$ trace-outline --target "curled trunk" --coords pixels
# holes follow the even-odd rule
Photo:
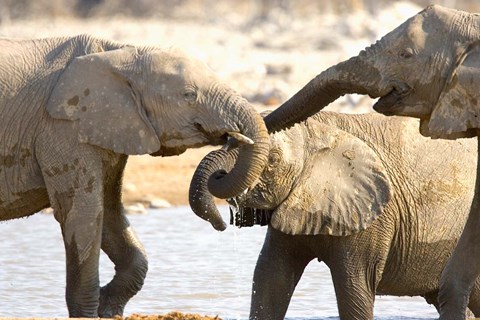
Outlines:
[[[213,196],[207,188],[207,182],[212,174],[216,173],[219,175],[226,174],[226,172],[232,169],[238,155],[238,150],[227,151],[222,149],[211,152],[204,157],[198,166],[192,178],[189,191],[189,204],[195,214],[201,218],[211,223],[211,224],[216,230],[221,231],[226,230],[226,225],[215,205]]]
[[[212,196],[224,199],[232,198],[240,194],[252,185],[259,177],[267,163],[270,143],[268,134],[285,129],[308,118],[339,97],[348,93],[368,94],[372,96],[380,96],[379,85],[381,77],[377,70],[366,62],[368,54],[376,52],[377,48],[373,47],[355,57],[330,68],[323,72],[311,81],[290,99],[263,119],[246,102],[232,101],[228,102],[229,105],[240,105],[238,119],[234,120],[239,124],[248,124],[248,118],[260,123],[252,125],[242,125],[240,132],[253,140],[254,145],[241,145],[238,150],[238,155],[224,150],[208,155],[201,163],[192,181],[196,181],[190,190],[190,204],[195,213],[204,219],[210,221],[217,230],[222,230],[226,227],[214,204]],[[266,129],[262,125],[263,120],[265,121]],[[232,169],[232,162],[236,163]],[[231,172],[227,172],[231,167]],[[204,187],[208,185],[208,190]],[[226,162],[228,158],[228,167]]]
[[[213,173],[208,182],[208,188],[212,195],[218,198],[223,199],[231,198],[241,193],[253,184],[259,177],[268,160],[270,144],[268,133],[263,120],[259,113],[243,99],[237,101],[232,101],[227,102],[228,107],[226,107],[224,112],[230,116],[237,125],[240,133],[253,140],[254,144],[244,144],[239,147],[239,153],[234,166],[228,173]]]

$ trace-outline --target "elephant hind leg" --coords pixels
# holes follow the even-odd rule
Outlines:
[[[43,152],[39,152],[37,158],[42,169],[43,176],[54,212],[55,219],[60,223],[65,247],[66,265],[66,301],[69,312],[69,317],[97,317],[99,300],[99,281],[98,264],[101,244],[104,207],[103,195],[103,172],[100,166],[101,161],[96,151],[86,146],[79,148],[62,149],[52,145],[53,149],[40,148]]]
[[[373,318],[375,296],[378,285],[381,279],[385,260],[366,256],[365,252],[351,252],[352,256],[348,260],[344,259],[337,259],[327,263],[330,269],[335,291],[340,319],[345,320],[369,320]],[[342,254],[343,258],[349,255]]]
[[[375,292],[369,289],[361,275],[354,278],[346,279],[346,275],[339,276],[332,273],[340,319],[344,320],[348,319],[355,320],[366,320],[373,319],[373,315],[375,296]]]

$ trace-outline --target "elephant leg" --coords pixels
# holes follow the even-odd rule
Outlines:
[[[468,305],[468,309],[466,311],[466,319],[477,318],[480,314],[480,293],[478,284],[476,283],[471,293]],[[436,310],[440,313],[440,307],[438,299],[438,291],[434,291],[424,295],[424,297],[428,304],[431,304],[435,306]]]
[[[480,215],[475,214],[472,210],[466,225],[461,237],[441,276],[439,299],[440,309],[440,320],[460,319],[463,320],[467,317],[466,313],[467,307],[474,313],[476,317],[480,316],[480,286],[474,282],[480,274],[480,231]]]
[[[303,273],[306,266],[314,257],[302,252],[302,246],[298,243],[294,237],[282,233],[269,227],[264,244],[258,259],[254,272],[250,314],[250,319],[273,320],[279,320],[284,319],[287,309],[295,288]]]
[[[122,214],[117,212],[116,216],[104,220],[102,245],[102,249],[108,256],[115,266],[115,276],[108,284],[101,288],[100,297],[99,316],[103,318],[111,318],[117,315],[123,315],[124,308],[128,301],[142,288],[147,272],[148,266],[147,257],[143,247],[132,228],[129,225],[127,218]]]
[[[105,184],[105,210],[103,228],[102,244],[101,248],[108,256],[115,266],[115,276],[107,285],[101,288],[100,293],[100,304],[98,313],[100,317],[109,318],[119,315],[123,315],[123,311],[126,304],[141,288],[144,282],[148,267],[147,257],[143,246],[132,229],[126,216],[124,215],[121,203],[121,181],[127,157],[123,157],[113,168],[109,170],[109,177]]]
[[[480,316],[480,283],[477,277],[477,280],[474,285],[471,291],[469,301],[468,307],[473,314],[474,314],[475,318],[479,318]]]
[[[96,193],[88,195],[71,194],[69,190],[68,192],[64,193],[55,192],[52,203],[54,210],[55,218],[60,222],[65,247],[66,257],[66,300],[70,317],[98,317],[97,313],[99,297],[99,276],[98,267],[102,229],[103,207],[101,200]]]
[[[440,282],[439,301],[440,307],[440,320],[464,320],[466,316],[465,311],[467,307],[470,293],[473,287],[475,281],[480,274],[480,208],[479,204],[480,190],[480,166],[477,165],[477,174],[475,190],[475,194],[467,222],[458,243],[451,256],[442,274]]]
[[[70,317],[97,317],[100,291],[98,267],[102,233],[103,215],[103,182],[102,161],[97,149],[93,150],[86,146],[72,147],[68,149],[56,146],[47,139],[45,145],[40,148],[37,155],[49,196],[51,205],[54,210],[54,215],[61,227],[66,255],[66,301]]]
[[[69,221],[61,224],[62,231],[66,252],[66,270],[67,274],[66,297],[67,306],[69,311],[69,317],[98,317],[97,313],[99,297],[99,277],[98,266],[101,236],[101,211],[94,212],[86,218],[85,215],[76,219],[69,219]],[[87,230],[83,231],[78,231],[78,225],[87,223],[92,226]],[[77,234],[70,237],[72,233]]]
[[[373,319],[373,314],[376,288],[381,276],[378,276],[378,265],[365,262],[363,264],[361,259],[352,259],[347,261],[342,259],[329,264],[336,295],[339,314],[341,320],[369,320]]]

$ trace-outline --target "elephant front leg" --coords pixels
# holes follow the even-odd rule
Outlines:
[[[147,257],[145,253],[144,249],[123,213],[110,211],[104,219],[102,245],[102,249],[109,257],[114,264],[116,273],[112,281],[100,289],[100,304],[98,312],[99,316],[103,318],[111,318],[117,315],[122,315],[126,304],[142,287],[145,279],[148,267]]]
[[[70,317],[97,317],[100,291],[98,265],[102,234],[103,214],[104,209],[103,200],[103,173],[102,162],[96,150],[91,150],[87,146],[67,149],[57,148],[51,143],[46,143],[44,148],[39,148],[38,158],[54,212],[55,219],[60,223],[66,252],[66,301]]]
[[[91,203],[91,206],[81,208],[74,205],[68,212],[64,210],[65,201],[71,201],[66,199],[61,200],[57,194],[57,202],[54,206],[55,216],[60,222],[63,236],[66,253],[66,301],[70,317],[98,317],[99,292],[99,270],[98,272],[102,224],[102,210],[100,205],[94,205],[94,199],[89,200],[85,199],[85,203]]]
[[[464,320],[466,317],[466,309],[469,302],[469,296],[475,281],[480,274],[480,161],[478,161],[474,196],[467,221],[459,241],[442,273],[440,281],[439,300],[441,320]],[[480,137],[478,137],[478,145],[477,149],[480,156]]]
[[[100,233],[99,228],[92,228],[87,231],[88,236],[82,235],[73,235],[69,238],[65,238],[67,279],[66,292],[66,300],[70,317],[98,317],[97,311],[99,300],[99,276],[98,267],[100,247]],[[62,227],[65,235],[71,233],[69,230],[76,227],[67,225]],[[94,225],[102,222],[91,220]],[[80,223],[85,223],[83,219]]]
[[[464,230],[459,241],[442,274],[440,282],[439,302],[440,306],[440,320],[464,320],[466,317],[466,311],[469,300],[470,293],[475,281],[480,273],[480,211],[478,211],[478,199],[475,200]],[[479,191],[477,186],[475,197],[478,198]],[[480,311],[474,310],[477,314]]]
[[[313,257],[305,255],[302,251],[301,245],[298,244],[293,237],[279,232],[269,227],[264,245],[260,254],[255,268],[253,280],[251,302],[250,319],[263,320],[279,320],[284,319],[286,313],[295,288],[302,275],[305,268],[309,262]]]

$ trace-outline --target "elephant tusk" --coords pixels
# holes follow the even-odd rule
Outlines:
[[[228,132],[228,135],[234,138],[240,142],[241,143],[252,145],[254,144],[254,141],[250,138],[238,132]]]

